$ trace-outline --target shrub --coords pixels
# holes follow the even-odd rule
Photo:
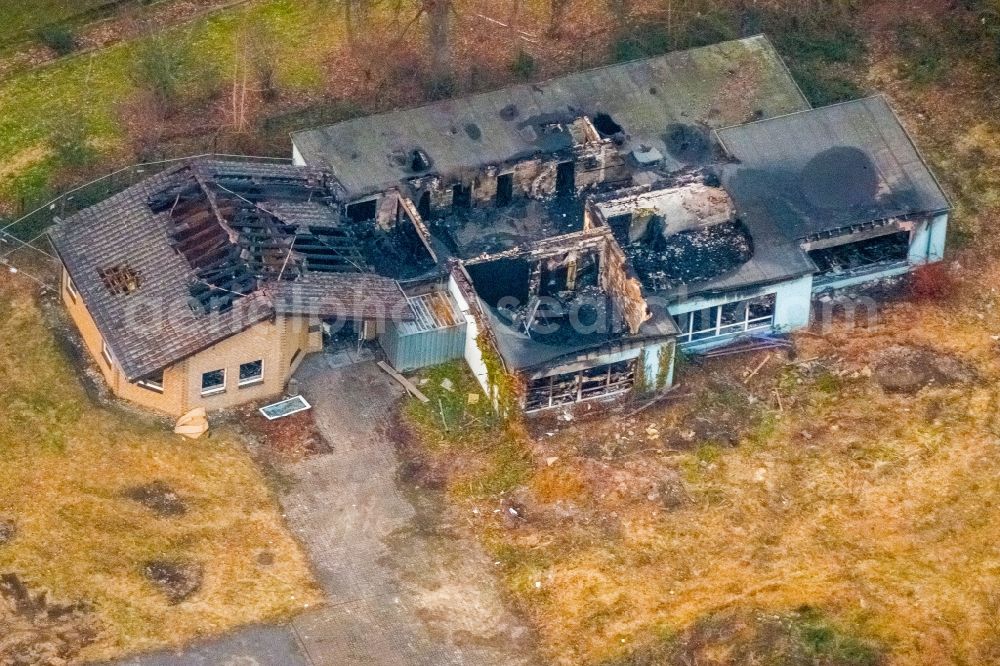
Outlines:
[[[916,84],[928,84],[941,81],[949,69],[949,61],[944,39],[928,26],[917,21],[905,21],[896,28],[896,36],[900,52],[903,56],[901,69],[905,76]]]
[[[793,75],[809,101],[816,107],[859,98],[864,95],[864,91],[858,84],[865,62],[866,48],[861,34],[855,26],[850,13],[832,3],[825,8],[803,16],[773,11],[760,13],[755,19],[765,32],[773,36],[778,50],[786,60]]]
[[[953,276],[943,262],[920,265],[909,275],[908,294],[914,300],[941,300],[953,293],[955,288]]]
[[[138,86],[149,92],[161,116],[168,117],[176,110],[181,93],[182,85],[181,76],[187,61],[185,49],[164,37],[155,37],[145,42],[138,51],[135,63],[135,78]]]
[[[613,55],[615,61],[621,62],[639,59],[664,53],[670,49],[670,39],[665,27],[654,22],[640,25],[630,30],[616,41],[613,46]]]
[[[675,633],[668,628],[661,628],[657,640],[604,662],[602,666],[650,666],[658,664],[720,663],[713,657],[720,653],[727,655],[727,664],[822,664],[826,666],[877,666],[885,662],[886,646],[847,631],[815,609],[804,607],[792,612],[780,614],[741,610],[720,613],[703,618],[681,632]]]
[[[82,167],[91,162],[95,156],[95,152],[89,142],[89,130],[85,119],[76,114],[67,114],[53,127],[50,137],[50,143],[56,157],[61,164],[68,167]]]
[[[519,79],[524,80],[530,80],[537,72],[537,65],[534,57],[523,50],[519,50],[517,54],[510,65],[511,72]]]
[[[38,40],[61,56],[67,55],[73,52],[77,47],[76,39],[73,33],[68,27],[60,25],[50,25],[42,28],[38,31],[37,36]]]

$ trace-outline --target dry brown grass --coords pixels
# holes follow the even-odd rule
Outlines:
[[[91,602],[103,629],[99,639],[79,655],[84,659],[104,659],[130,652],[180,644],[196,637],[214,634],[245,623],[285,617],[321,599],[301,549],[287,532],[267,484],[238,441],[225,432],[193,443],[170,434],[162,424],[146,422],[90,403],[68,361],[41,320],[39,308],[23,283],[0,275],[0,397],[5,411],[0,423],[0,513],[16,522],[17,534],[12,542],[0,548],[0,572],[15,572],[35,588],[49,589],[56,599]],[[205,567],[202,589],[188,600],[174,606],[142,576],[143,564],[153,558],[192,561]],[[165,519],[121,495],[126,488],[159,480],[173,488],[188,508],[184,515]],[[273,553],[273,564],[260,564],[257,558],[263,552]]]
[[[874,328],[849,330],[843,321],[821,335],[798,338],[799,359],[819,358],[804,365],[778,358],[727,401],[760,400],[764,417],[745,423],[736,448],[695,440],[682,450],[672,440],[676,414],[692,408],[710,419],[731,405],[704,400],[717,394],[722,376],[741,386],[740,371],[756,367],[761,357],[735,359],[689,371],[682,380],[695,397],[634,421],[585,423],[536,441],[536,472],[523,495],[527,520],[513,524],[484,512],[480,527],[488,542],[503,555],[510,589],[538,629],[551,661],[563,664],[598,663],[721,614],[755,611],[783,614],[805,605],[817,608],[850,633],[883,646],[896,664],[989,663],[1000,655],[996,594],[1000,576],[996,563],[1000,526],[991,518],[1000,502],[996,379],[1000,372],[993,332],[1000,332],[1000,310],[966,291],[947,304],[889,305]],[[909,396],[887,394],[868,376],[880,350],[895,344],[923,346],[953,353],[977,371],[979,381],[963,386],[928,388]],[[624,440],[595,457],[586,442],[616,437]],[[680,479],[680,500],[649,489]],[[782,412],[770,395],[781,394]]]

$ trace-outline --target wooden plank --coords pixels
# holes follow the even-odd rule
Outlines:
[[[425,404],[429,402],[429,398],[425,395],[410,381],[396,371],[384,361],[379,361],[377,365],[384,371],[392,377],[399,383],[412,395]]]

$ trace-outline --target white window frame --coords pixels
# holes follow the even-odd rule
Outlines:
[[[102,345],[101,354],[103,358],[109,367],[114,367],[114,356],[111,350],[106,341],[107,340],[102,339]]]
[[[675,316],[675,321],[680,318],[678,341],[682,343],[698,342],[719,337],[767,329],[773,327],[774,313],[765,317],[750,318],[750,309],[748,305],[752,298],[708,307],[701,310],[692,310]],[[725,305],[744,304],[744,316],[743,321],[727,324],[722,323],[722,310]],[[705,310],[709,311],[709,319],[714,322],[712,326],[694,331],[695,314]]]
[[[258,359],[240,365],[238,380],[238,387],[242,388],[256,385],[264,382],[264,363],[262,359]],[[242,373],[242,366],[251,364],[252,363],[260,363],[260,374],[254,377],[244,379],[240,376]]]
[[[65,273],[66,277],[66,286],[67,292],[74,303],[78,302],[79,293],[75,286],[75,285],[70,275],[67,270]]]
[[[202,373],[201,382],[202,386],[200,396],[205,397],[222,393],[227,390],[227,386],[228,374],[226,368],[222,368],[204,372]],[[222,384],[208,389],[204,388],[204,376],[211,373],[215,373],[220,371],[222,374]]]

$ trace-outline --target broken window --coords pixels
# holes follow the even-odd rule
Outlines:
[[[460,182],[453,185],[453,207],[457,209],[467,209],[471,207],[472,195],[471,187]]]
[[[558,196],[572,196],[575,192],[575,162],[568,161],[557,164],[556,181],[556,192]]]
[[[263,382],[263,360],[257,360],[250,362],[241,364],[239,370],[239,387],[245,387]]]
[[[137,382],[139,386],[155,392],[162,393],[164,390],[164,374],[162,370],[152,374]]]
[[[675,322],[680,330],[679,341],[683,343],[723,336],[768,329],[773,325],[776,299],[774,293],[763,296],[711,307],[674,316]]]
[[[98,271],[104,285],[112,295],[118,295],[127,294],[138,290],[141,285],[141,280],[138,271],[126,264],[120,264],[101,269]]]
[[[226,388],[226,372],[224,368],[203,373],[201,385],[201,395],[205,396],[223,392]]]
[[[637,364],[635,360],[628,360],[587,369],[578,372],[559,374],[532,380],[527,387],[525,410],[530,412],[592,399],[619,395],[631,390],[634,386]]]
[[[907,230],[828,248],[813,250],[808,253],[820,272],[819,282],[846,277],[853,273],[863,273],[904,264],[908,261],[910,234]]]
[[[595,128],[604,138],[610,138],[622,133],[623,129],[611,116],[606,113],[597,113],[593,120],[593,124]]]
[[[431,217],[431,209],[430,192],[425,190],[421,195],[418,201],[417,208],[417,213],[422,219],[427,220]]]
[[[358,202],[348,205],[346,211],[349,218],[355,222],[363,222],[375,219],[377,212],[377,199],[371,199],[366,201]]]
[[[411,171],[417,173],[429,170],[431,166],[431,161],[427,153],[418,148],[411,151],[409,159],[409,164]]]
[[[513,173],[500,174],[497,178],[496,204],[498,207],[509,205],[513,199]]]

